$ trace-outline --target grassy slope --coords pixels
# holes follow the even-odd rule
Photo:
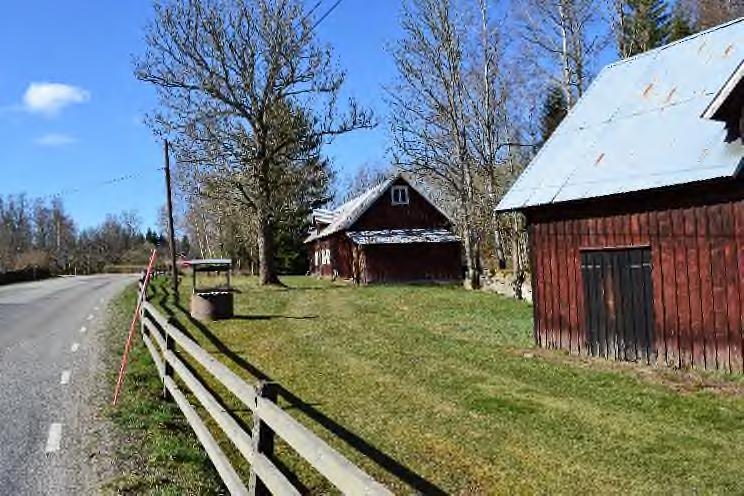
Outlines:
[[[120,354],[135,305],[136,292],[133,285],[115,299],[109,307],[110,319],[107,326],[110,331],[107,338],[111,352],[107,358],[107,396],[101,400],[106,402],[105,410],[114,427],[114,439],[101,440],[113,444],[115,478],[107,482],[103,489],[105,493],[128,494],[180,495],[223,494],[221,483],[196,438],[175,404],[163,402],[160,397],[162,388],[157,372],[141,339],[136,340],[130,355],[125,384],[118,405],[110,407],[108,393],[113,390],[119,367]]]
[[[379,286],[356,288],[300,277],[284,279],[289,289],[258,289],[253,279],[239,278],[236,312],[241,318],[209,325],[212,340],[180,311],[168,306],[204,346],[249,378],[245,369],[254,367],[279,382],[307,404],[289,411],[397,492],[412,492],[414,488],[426,493],[581,492],[627,493],[742,492],[744,461],[744,396],[711,392],[708,388],[680,387],[701,379],[737,391],[741,383],[718,376],[685,377],[680,373],[654,372],[531,349],[531,306],[492,294],[468,292],[452,287]],[[281,454],[313,493],[328,489],[315,474]],[[339,430],[380,464],[333,437],[321,423]],[[183,301],[187,301],[189,288],[183,287]]]

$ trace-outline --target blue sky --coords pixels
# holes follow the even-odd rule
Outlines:
[[[81,228],[97,224],[109,213],[136,210],[146,225],[156,226],[157,211],[163,202],[162,157],[161,146],[141,122],[142,114],[154,105],[154,91],[132,76],[132,56],[143,51],[143,28],[151,13],[151,0],[100,1],[96,0],[29,0],[5,2],[0,22],[0,194],[25,193],[33,197],[62,193],[66,207]],[[382,86],[392,81],[393,65],[384,47],[398,36],[398,0],[344,0],[318,28],[320,39],[333,45],[340,66],[347,71],[346,91],[376,112],[382,122],[385,115]],[[357,132],[339,139],[325,151],[343,176],[363,164],[383,161],[386,147],[386,130],[384,124],[374,130]],[[137,179],[104,184],[113,179],[133,174]],[[318,11],[324,11],[334,2],[325,0]]]

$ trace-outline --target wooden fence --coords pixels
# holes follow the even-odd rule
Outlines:
[[[262,382],[255,386],[249,384],[178,329],[151,304],[144,298],[141,312],[142,336],[163,382],[165,397],[173,399],[180,408],[231,494],[238,495],[296,495],[301,494],[272,461],[275,435],[280,438],[315,469],[344,494],[365,495],[392,495],[386,487],[376,481],[283,410],[276,403],[277,391],[274,383]],[[230,413],[224,408],[176,353],[176,346],[181,353],[189,355],[234,395],[253,413],[253,432],[246,432]],[[177,383],[176,379],[185,385],[250,465],[250,476],[247,484],[239,475]]]

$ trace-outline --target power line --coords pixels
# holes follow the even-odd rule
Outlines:
[[[311,28],[311,31],[314,31],[317,26],[334,11],[342,1],[343,0],[336,0],[336,1],[319,19],[315,22]],[[314,11],[320,3],[319,1],[318,3],[310,12]]]
[[[149,168],[137,171],[120,176],[75,187],[70,188],[66,188],[55,193],[48,194],[37,197],[41,199],[49,198],[49,199],[66,197],[75,194],[88,191],[99,188],[137,179],[147,173],[158,171],[162,171],[164,167],[160,166],[155,168]]]

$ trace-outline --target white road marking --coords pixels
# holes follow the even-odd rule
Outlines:
[[[87,329],[84,325],[83,327],[81,327],[79,331],[81,332],[79,333],[84,333],[88,330]]]
[[[79,347],[79,343],[76,342],[71,345],[71,350],[72,352],[76,352],[77,351]]]
[[[99,309],[98,305],[97,307],[96,305],[94,308],[94,311],[98,311]]]
[[[62,372],[61,377],[60,383],[61,385],[65,385],[69,384],[70,380],[71,372],[72,371],[66,370]]]
[[[52,423],[49,428],[48,439],[46,444],[45,453],[48,454],[58,451],[60,448],[62,429],[62,423]]]
[[[95,315],[92,314],[88,315],[87,320],[93,320],[94,316]]]
[[[104,298],[100,298],[99,302],[102,303],[105,301]]]

